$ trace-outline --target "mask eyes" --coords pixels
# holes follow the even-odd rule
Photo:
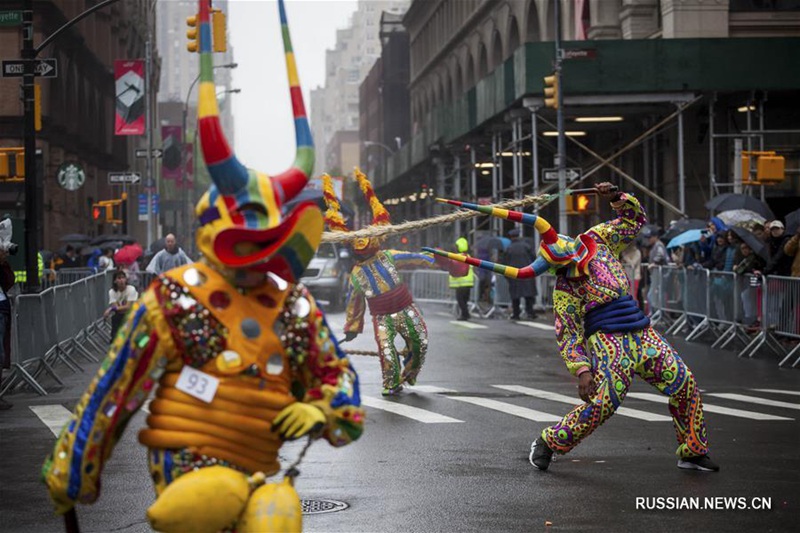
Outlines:
[[[266,208],[263,204],[255,203],[251,202],[242,205],[237,208],[238,213],[254,212],[269,218],[269,214]]]

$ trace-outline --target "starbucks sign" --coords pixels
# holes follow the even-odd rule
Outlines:
[[[80,188],[85,182],[86,178],[85,173],[81,166],[78,163],[68,162],[62,164],[59,168],[57,174],[57,180],[60,186],[69,191],[74,191]]]

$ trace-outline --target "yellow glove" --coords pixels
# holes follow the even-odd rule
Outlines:
[[[310,433],[320,431],[324,426],[326,422],[325,415],[322,410],[310,404],[298,402],[283,409],[277,416],[273,422],[272,431],[278,431],[284,440],[294,440]]]

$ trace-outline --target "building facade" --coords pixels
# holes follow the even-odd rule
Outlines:
[[[381,47],[379,32],[380,17],[383,12],[402,14],[408,6],[408,0],[359,0],[357,9],[347,28],[338,30],[335,48],[326,52],[326,77],[324,86],[312,89],[310,99],[310,121],[316,147],[315,171],[318,175],[331,168],[341,147],[330,145],[337,132],[359,132],[359,87],[380,55]],[[346,174],[352,173],[352,168],[339,168]],[[355,160],[359,162],[360,156],[356,154]]]
[[[37,133],[37,149],[41,151],[41,217],[38,240],[42,249],[57,250],[62,247],[61,236],[72,233],[92,235],[127,232],[145,242],[145,223],[137,221],[135,201],[127,201],[127,228],[94,219],[92,206],[96,201],[122,198],[123,187],[108,184],[108,172],[113,171],[144,171],[144,164],[133,156],[136,148],[145,148],[144,137],[114,136],[115,104],[114,60],[144,58],[148,27],[155,28],[155,14],[144,1],[124,0],[92,14],[61,35],[39,54],[39,58],[55,58],[58,62],[58,75],[53,78],[36,78],[41,90],[42,130]],[[20,98],[20,78],[1,78],[0,83],[0,145],[5,146],[22,146],[23,108]],[[87,3],[68,0],[34,1],[34,46],[89,7]],[[24,183],[0,183],[0,211],[19,217],[24,215]],[[21,27],[5,26],[0,28],[0,50],[4,58],[18,57],[22,46]],[[56,176],[63,163],[73,163],[82,169],[86,181],[76,190],[67,190],[57,183]],[[151,76],[154,86],[158,85],[160,62],[154,47]],[[22,9],[22,2],[3,2],[3,8],[9,10]],[[130,198],[134,198],[143,185],[126,188]],[[155,104],[155,91],[150,92],[151,103]],[[22,242],[22,235],[15,235],[14,242]]]
[[[704,202],[717,193],[743,190],[765,198],[779,217],[800,200],[796,174],[787,173],[785,182],[763,187],[739,182],[733,158],[737,136],[744,150],[774,150],[785,157],[787,170],[800,168],[800,109],[793,96],[800,87],[800,75],[788,50],[800,51],[800,5],[794,0],[767,2],[752,0],[559,0],[564,53],[562,85],[567,142],[567,166],[587,177],[587,184],[609,179],[642,196],[653,219],[662,225],[683,216],[706,217]],[[419,0],[412,2],[403,20],[410,37],[410,71],[411,141],[389,159],[385,174],[376,177],[382,194],[402,219],[439,212],[428,196],[418,192],[434,180],[437,195],[492,201],[552,189],[546,170],[554,167],[556,112],[543,106],[543,77],[554,72],[555,0]],[[583,228],[606,215],[602,213],[570,217],[570,227]],[[489,229],[488,223],[456,226],[455,232]],[[559,219],[553,204],[543,211],[549,219]],[[614,168],[598,164],[610,156]],[[453,236],[437,235],[446,242]]]

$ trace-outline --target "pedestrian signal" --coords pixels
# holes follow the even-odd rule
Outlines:
[[[598,206],[597,196],[590,194],[580,194],[572,196],[566,196],[566,206],[567,214],[580,215],[584,215],[592,213],[596,213],[599,211]]]
[[[103,210],[97,204],[93,204],[92,211],[92,218],[95,220],[100,220],[103,213]]]
[[[546,107],[554,109],[558,109],[559,83],[559,76],[555,73],[551,75],[543,78],[545,86],[544,93],[545,98],[544,101]]]

